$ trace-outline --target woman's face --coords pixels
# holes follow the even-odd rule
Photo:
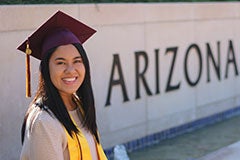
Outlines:
[[[58,90],[61,96],[66,95],[71,95],[76,92],[81,85],[84,79],[85,75],[85,67],[83,63],[83,60],[77,49],[76,49],[74,45],[71,44],[67,45],[59,46],[53,53],[50,58],[49,63],[49,67],[50,77],[53,84]]]

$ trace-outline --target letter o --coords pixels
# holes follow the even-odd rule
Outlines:
[[[185,77],[189,85],[193,87],[193,86],[197,85],[197,84],[199,81],[201,77],[202,71],[202,58],[200,48],[199,49],[198,45],[194,44],[191,44],[188,48],[185,55],[184,64],[184,69]],[[197,54],[199,62],[199,67],[198,76],[196,80],[194,81],[190,79],[188,71],[188,66],[187,64],[189,55],[191,50],[196,50],[195,54],[196,53]]]

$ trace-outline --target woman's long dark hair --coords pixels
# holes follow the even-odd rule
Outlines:
[[[22,129],[21,133],[22,143],[24,142],[24,138],[26,126],[26,122],[29,114],[34,108],[39,107],[39,108],[47,111],[46,106],[55,116],[65,128],[72,137],[73,132],[77,133],[79,132],[77,128],[74,124],[70,117],[61,97],[57,89],[53,84],[50,78],[49,69],[49,60],[52,54],[56,48],[50,50],[42,60],[40,66],[40,73],[39,84],[37,92],[26,114],[22,125]],[[97,142],[99,143],[99,136],[98,138],[96,119],[94,99],[91,82],[90,70],[89,61],[87,57],[86,53],[82,45],[78,44],[73,44],[78,50],[82,57],[85,68],[85,77],[82,84],[79,88],[76,93],[81,102],[81,105],[85,115],[84,120],[83,126],[87,128],[94,136]]]

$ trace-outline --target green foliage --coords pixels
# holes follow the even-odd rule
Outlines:
[[[214,2],[220,1],[218,2],[229,1],[240,1],[240,0],[0,0],[0,5],[3,4],[11,5],[12,4],[65,4],[82,3],[128,3],[145,2],[211,2],[209,1],[213,2],[216,1]]]

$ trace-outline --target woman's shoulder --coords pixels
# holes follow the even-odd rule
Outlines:
[[[39,140],[43,138],[49,140],[47,141],[52,141],[52,139],[56,140],[56,143],[60,143],[65,145],[63,146],[66,146],[67,142],[66,134],[64,129],[63,126],[53,114],[53,113],[47,111],[38,107],[34,108],[30,114],[33,114],[29,116],[27,121],[28,126],[26,126],[26,130],[25,135],[26,139]]]
[[[36,114],[36,116],[33,121],[33,123],[38,124],[43,124],[50,127],[60,127],[62,128],[61,124],[58,120],[50,110],[40,109],[39,109]]]
[[[29,114],[29,116],[27,120],[27,122],[29,126],[26,127],[25,138],[23,146],[22,156],[32,156],[36,157],[43,156],[43,155],[38,154],[45,152],[46,154],[44,156],[48,156],[53,155],[54,152],[56,152],[56,156],[61,153],[57,153],[67,148],[67,138],[63,127],[56,117],[51,113],[39,107],[35,107]],[[29,154],[30,152],[34,153],[30,155]],[[47,153],[46,151],[46,147],[48,151]],[[36,159],[34,158],[29,158],[32,159]]]
[[[40,110],[36,117],[35,123],[45,123],[51,125],[49,124],[57,123],[55,124],[59,123],[57,119],[51,114],[48,114],[50,113],[44,110]]]
[[[50,130],[52,132],[64,132],[64,130],[61,124],[51,111],[48,109],[49,110],[43,109],[38,108],[40,107],[35,107],[31,112],[28,118],[29,123],[27,123],[31,126],[29,126],[30,130],[43,130],[47,131]]]

